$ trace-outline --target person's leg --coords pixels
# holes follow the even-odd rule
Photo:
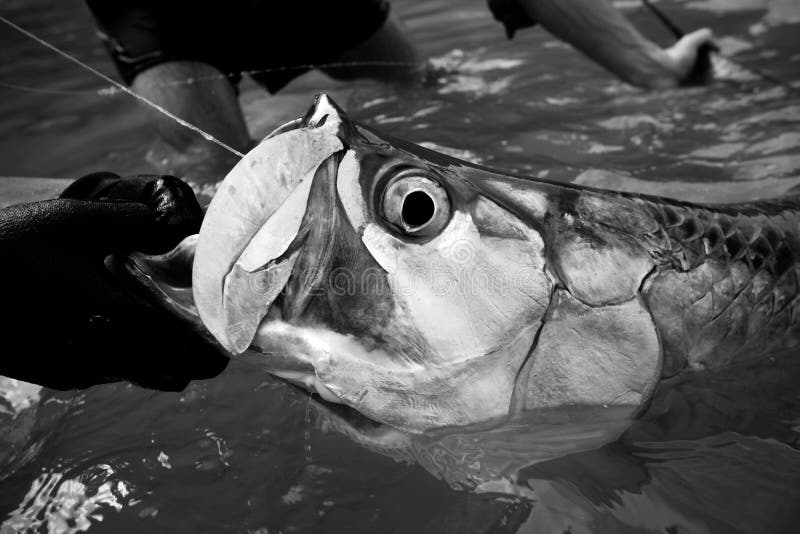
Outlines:
[[[199,3],[187,14],[185,2],[172,2],[87,0],[87,4],[96,20],[101,37],[121,77],[134,91],[242,153],[251,145],[236,93],[230,82],[219,69],[225,65],[215,62],[226,57],[227,32],[236,31],[226,14],[226,5],[217,2]],[[148,158],[164,173],[175,173],[194,180],[205,180],[230,167],[236,156],[155,110],[148,109],[159,140],[148,153]],[[201,176],[188,176],[187,170]]]
[[[131,85],[134,91],[215,137],[224,143],[240,151],[246,151],[251,143],[236,92],[227,78],[217,69],[207,64],[187,61],[173,61],[156,65],[138,74]],[[153,110],[157,129],[163,140],[179,150],[183,150],[198,142],[207,143],[202,137],[168,117]]]
[[[409,39],[401,21],[390,14],[383,26],[365,41],[341,54],[334,62],[345,65],[326,67],[320,70],[336,79],[347,80],[364,77],[393,82],[416,81],[425,76],[426,64]]]
[[[217,69],[207,64],[187,61],[174,61],[155,65],[137,74],[131,86],[134,91],[213,136],[229,146],[241,152],[246,152],[252,145],[236,92],[227,78]],[[172,165],[177,173],[190,172],[202,162],[202,174],[226,173],[239,158],[156,110],[150,110],[152,117],[160,138],[180,155]],[[206,182],[205,176],[194,178]]]

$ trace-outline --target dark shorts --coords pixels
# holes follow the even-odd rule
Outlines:
[[[343,52],[363,42],[381,28],[388,16],[390,4],[385,0],[87,0],[103,39],[121,76],[130,85],[137,74],[153,66],[170,61],[195,61],[209,64],[228,76],[235,84],[245,71],[274,94],[294,78],[318,65],[334,61]]]

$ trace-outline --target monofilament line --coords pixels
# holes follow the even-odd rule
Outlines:
[[[37,36],[0,15],[0,20],[9,26],[65,58],[75,63],[107,82],[161,113],[174,120],[181,125],[197,133],[207,140],[212,142],[241,158],[245,155],[231,147],[194,125],[170,112],[161,106],[153,102],[99,71]]]

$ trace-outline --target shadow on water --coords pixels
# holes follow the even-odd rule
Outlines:
[[[154,392],[123,384],[99,386],[80,393],[58,393],[2,384],[6,401],[0,401],[0,531],[105,532],[335,532],[788,532],[796,529],[800,514],[799,393],[800,357],[791,354],[707,375],[693,374],[661,385],[647,410],[635,420],[609,426],[590,420],[578,424],[416,438],[354,420],[237,360],[214,380],[195,382],[182,393]],[[509,43],[480,0],[398,0],[393,4],[438,72],[432,84],[407,90],[362,81],[348,86],[314,73],[297,80],[278,96],[268,98],[253,85],[242,86],[242,101],[255,138],[306,109],[314,92],[328,89],[353,118],[409,140],[493,167],[582,183],[726,200],[737,187],[749,199],[785,191],[800,180],[800,101],[795,93],[761,80],[648,94],[626,87],[540,30],[529,30]],[[103,84],[4,28],[0,30],[0,76],[4,83],[58,91],[46,94],[0,87],[0,175],[73,176],[102,167],[122,173],[146,172],[171,163],[157,160],[142,111],[124,96],[97,95]],[[798,88],[800,5],[774,0],[669,2],[669,11],[684,28],[713,25],[722,50],[741,63],[765,70]],[[106,72],[112,71],[80,1],[4,2],[0,11]],[[635,2],[619,3],[644,33],[666,44],[670,35]],[[214,182],[199,169],[192,178],[208,187]]]
[[[800,496],[800,459],[798,455],[800,412],[796,382],[800,375],[800,362],[794,352],[708,374],[690,374],[662,383],[646,411],[635,420],[622,421],[609,414],[576,414],[573,423],[552,425],[521,422],[483,432],[456,432],[437,438],[403,435],[391,430],[355,424],[328,408],[321,409],[321,427],[343,433],[372,450],[402,461],[415,462],[456,489],[473,491],[479,503],[488,495],[495,495],[494,506],[481,505],[488,530],[543,532],[622,532],[640,529],[656,532],[766,532],[789,530],[797,518],[795,504]],[[441,520],[456,531],[469,531],[473,524],[468,513],[457,506]],[[747,494],[747,505],[731,507]]]
[[[254,368],[236,361],[216,380],[194,384],[181,394],[151,392],[121,384],[97,387],[80,394],[45,392],[39,403],[23,411],[3,440],[17,440],[18,458],[6,462],[0,506],[12,513],[4,525],[38,526],[50,521],[52,531],[70,531],[59,527],[61,519],[93,523],[92,530],[135,531],[152,525],[172,531],[255,531],[262,527],[272,530],[382,532],[397,529],[433,532],[781,532],[795,524],[800,487],[800,456],[797,450],[800,413],[796,385],[800,375],[800,359],[793,353],[708,374],[694,373],[661,384],[646,412],[623,428],[611,418],[537,427],[512,426],[481,432],[448,433],[434,438],[404,435],[327,406],[295,388],[259,374]]]

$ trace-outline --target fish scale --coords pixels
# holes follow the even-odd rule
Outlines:
[[[696,206],[689,204],[646,201],[643,205],[660,225],[656,236],[648,236],[654,246],[650,253],[658,263],[656,270],[647,280],[644,295],[662,338],[664,361],[662,376],[671,376],[685,369],[701,369],[714,368],[745,359],[753,359],[773,351],[796,347],[800,342],[800,330],[796,324],[798,309],[798,270],[796,264],[800,247],[797,222],[800,217],[800,197],[790,197],[774,201],[760,202],[731,206]]]
[[[743,213],[730,214],[727,209],[711,207],[676,206],[649,202],[653,216],[661,225],[660,231],[669,239],[669,246],[658,250],[659,259],[669,262],[677,268],[688,270],[696,267],[709,258],[745,262],[751,270],[766,269],[777,276],[790,267],[797,257],[797,234],[791,232],[792,223],[800,214],[800,197],[798,201],[764,202],[747,205]]]

